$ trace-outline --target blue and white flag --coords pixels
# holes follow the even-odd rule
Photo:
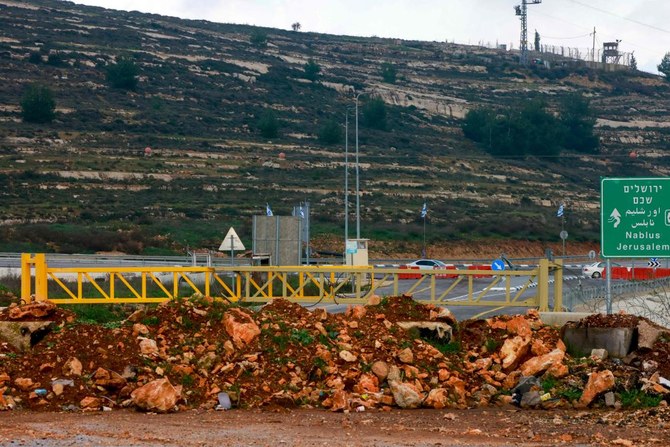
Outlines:
[[[421,210],[421,218],[425,218],[427,214],[427,205],[425,201]]]
[[[564,214],[564,204],[561,204],[558,209],[557,212],[557,217],[562,217]]]
[[[304,211],[302,206],[300,206],[299,209],[299,216],[304,219],[305,217]]]
[[[269,216],[273,216],[273,213],[269,205],[269,204],[266,203],[266,215]]]

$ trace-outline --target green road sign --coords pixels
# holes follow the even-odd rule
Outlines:
[[[604,178],[601,181],[601,253],[603,257],[670,257],[670,178],[628,178],[624,179]]]

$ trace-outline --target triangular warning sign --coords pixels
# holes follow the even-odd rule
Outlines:
[[[218,251],[245,250],[245,247],[239,237],[232,226],[231,226],[226,235],[218,249]]]

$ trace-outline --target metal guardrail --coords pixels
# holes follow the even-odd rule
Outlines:
[[[21,297],[23,301],[49,300],[58,304],[133,303],[155,303],[195,294],[220,298],[233,302],[266,302],[274,298],[283,298],[298,302],[345,304],[365,304],[370,297],[384,290],[393,295],[422,291],[427,297],[421,301],[438,305],[506,307],[536,307],[544,311],[549,310],[550,271],[554,274],[553,282],[554,310],[562,310],[562,262],[551,263],[545,259],[540,260],[538,267],[525,270],[493,271],[489,269],[454,269],[420,270],[393,268],[330,266],[264,267],[235,266],[231,267],[169,267],[164,266],[66,267],[51,267],[45,254],[23,254],[21,260]],[[467,287],[467,293],[458,301],[450,301],[450,294],[458,286]],[[490,298],[494,290],[504,292],[498,300]],[[523,285],[512,285],[512,278],[523,279]],[[475,288],[475,278],[479,278],[478,289]],[[481,281],[488,282],[483,287]]]

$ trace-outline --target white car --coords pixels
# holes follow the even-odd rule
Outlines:
[[[600,262],[596,262],[592,264],[587,265],[582,268],[582,275],[593,278],[601,278],[606,268],[606,262],[602,261]],[[611,267],[618,267],[621,265],[616,263],[611,262]]]
[[[443,262],[438,260],[430,259],[421,259],[408,264],[407,263],[407,267],[411,268],[415,268],[432,270],[437,268],[442,269],[446,269],[449,267]]]

